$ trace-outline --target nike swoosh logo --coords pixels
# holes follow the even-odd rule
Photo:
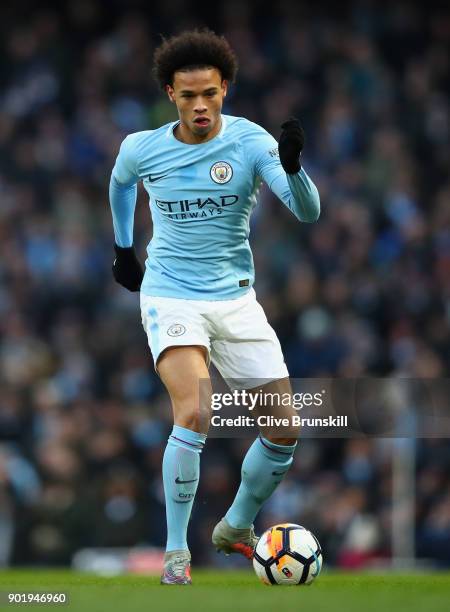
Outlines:
[[[150,182],[152,183],[161,179],[165,178],[167,175],[167,174],[165,175],[155,176],[153,177],[150,175],[147,177],[149,181]]]
[[[189,483],[194,482],[198,480],[198,478],[190,480],[180,480],[178,476],[177,478],[176,476],[175,483],[180,484]]]
[[[280,472],[273,471],[272,474],[273,475],[274,475],[278,476],[283,475],[285,474],[287,470]]]

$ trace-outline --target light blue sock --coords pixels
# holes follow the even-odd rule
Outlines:
[[[163,458],[163,479],[166,507],[167,529],[167,540],[166,551],[181,550],[188,550],[187,539],[187,528],[199,479],[200,455],[206,440],[206,434],[199,433],[179,426],[174,425]]]
[[[267,500],[276,488],[289,468],[293,461],[293,454],[297,444],[289,446],[276,444],[264,438],[259,436],[249,449],[243,461],[241,473],[241,484],[233,502],[225,517],[231,526],[237,528],[247,528],[252,524],[263,503]]]

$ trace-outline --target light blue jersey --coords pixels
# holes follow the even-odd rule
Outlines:
[[[259,125],[242,118],[223,115],[221,130],[213,139],[201,144],[186,144],[177,139],[173,132],[178,122],[171,123],[156,129],[129,134],[123,142],[112,173],[110,185],[110,199],[116,244],[125,248],[133,244],[133,224],[138,180],[142,180],[149,197],[153,224],[153,236],[147,248],[146,270],[141,290],[146,295],[203,300],[225,300],[239,297],[248,291],[254,282],[254,264],[249,242],[249,218],[256,201],[257,188],[262,179],[300,221],[313,222],[319,217],[320,201],[317,189],[304,170],[294,175],[286,175],[279,161],[277,141]]]

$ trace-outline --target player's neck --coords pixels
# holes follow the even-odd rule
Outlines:
[[[222,118],[220,118],[220,121],[218,121],[216,126],[208,133],[203,136],[194,133],[185,125],[181,122],[176,126],[173,132],[174,136],[180,141],[186,144],[200,144],[205,143],[213,139],[220,131],[222,127]]]

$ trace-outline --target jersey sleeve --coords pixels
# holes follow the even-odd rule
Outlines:
[[[278,148],[278,143],[268,132],[254,123],[253,128],[246,134],[245,141],[247,156],[255,172],[268,186],[271,190],[293,213],[302,222],[313,222],[317,220],[320,214],[320,199],[318,191],[315,185],[302,167],[298,173],[292,175],[286,174],[279,159]]]
[[[112,215],[115,240],[116,244],[121,247],[130,247],[133,243],[134,215],[136,205],[137,193],[137,183],[139,179],[136,166],[136,155],[131,134],[124,139],[122,143],[113,169],[111,175],[109,187],[109,199]]]

